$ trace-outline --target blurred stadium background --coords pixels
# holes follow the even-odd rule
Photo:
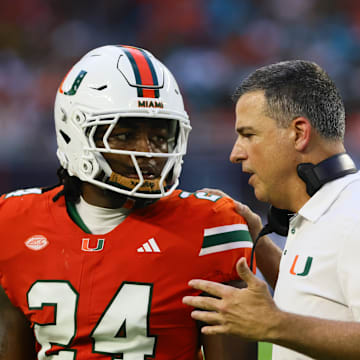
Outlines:
[[[266,206],[257,202],[240,167],[229,163],[228,157],[235,137],[233,107],[230,96],[243,77],[259,66],[281,60],[300,58],[315,61],[325,68],[336,82],[345,100],[347,112],[347,149],[360,163],[360,66],[360,1],[352,0],[184,0],[179,1],[145,0],[62,1],[50,0],[1,0],[0,5],[0,193],[23,187],[52,185],[57,182],[56,171],[58,164],[55,153],[56,149],[52,111],[55,94],[60,81],[75,61],[92,48],[107,44],[130,44],[148,49],[163,61],[175,75],[184,94],[187,109],[191,117],[193,129],[190,139],[189,152],[185,159],[181,185],[185,190],[195,190],[204,186],[220,188],[251,205],[264,215]]]
[[[1,0],[0,5],[0,193],[24,187],[53,185],[57,182],[56,171],[58,167],[52,108],[57,87],[74,62],[92,48],[108,44],[129,44],[149,49],[166,64],[175,75],[184,94],[187,109],[191,117],[193,129],[181,179],[181,187],[192,191],[206,186],[220,188],[251,206],[265,216],[267,206],[256,201],[240,166],[229,164],[228,157],[235,137],[233,107],[230,97],[237,85],[249,72],[262,65],[286,59],[307,59],[319,63],[336,82],[345,101],[347,112],[347,149],[360,166],[360,28],[360,0],[183,0],[177,1],[155,0],[86,0]]]

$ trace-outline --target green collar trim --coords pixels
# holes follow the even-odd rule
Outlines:
[[[92,234],[91,232],[85,224],[78,213],[75,206],[72,202],[67,201],[66,203],[67,211],[70,217],[75,223],[77,225],[86,233],[88,234]]]

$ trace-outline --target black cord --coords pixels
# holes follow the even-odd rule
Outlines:
[[[251,254],[250,265],[250,269],[253,273],[253,262],[255,253],[255,249],[260,237],[264,236],[272,232],[273,232],[273,230],[269,224],[266,224],[259,233],[255,240],[254,240]]]

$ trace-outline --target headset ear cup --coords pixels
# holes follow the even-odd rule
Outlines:
[[[357,173],[357,169],[355,164],[351,158],[347,153],[339,153],[328,158],[315,165],[311,163],[302,163],[298,164],[297,169],[298,176],[303,180],[306,185],[306,190],[309,196],[312,196],[326,183],[349,174]]]

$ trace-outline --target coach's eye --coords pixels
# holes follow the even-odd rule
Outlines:
[[[245,138],[250,138],[256,134],[250,133],[246,133],[241,135]]]

